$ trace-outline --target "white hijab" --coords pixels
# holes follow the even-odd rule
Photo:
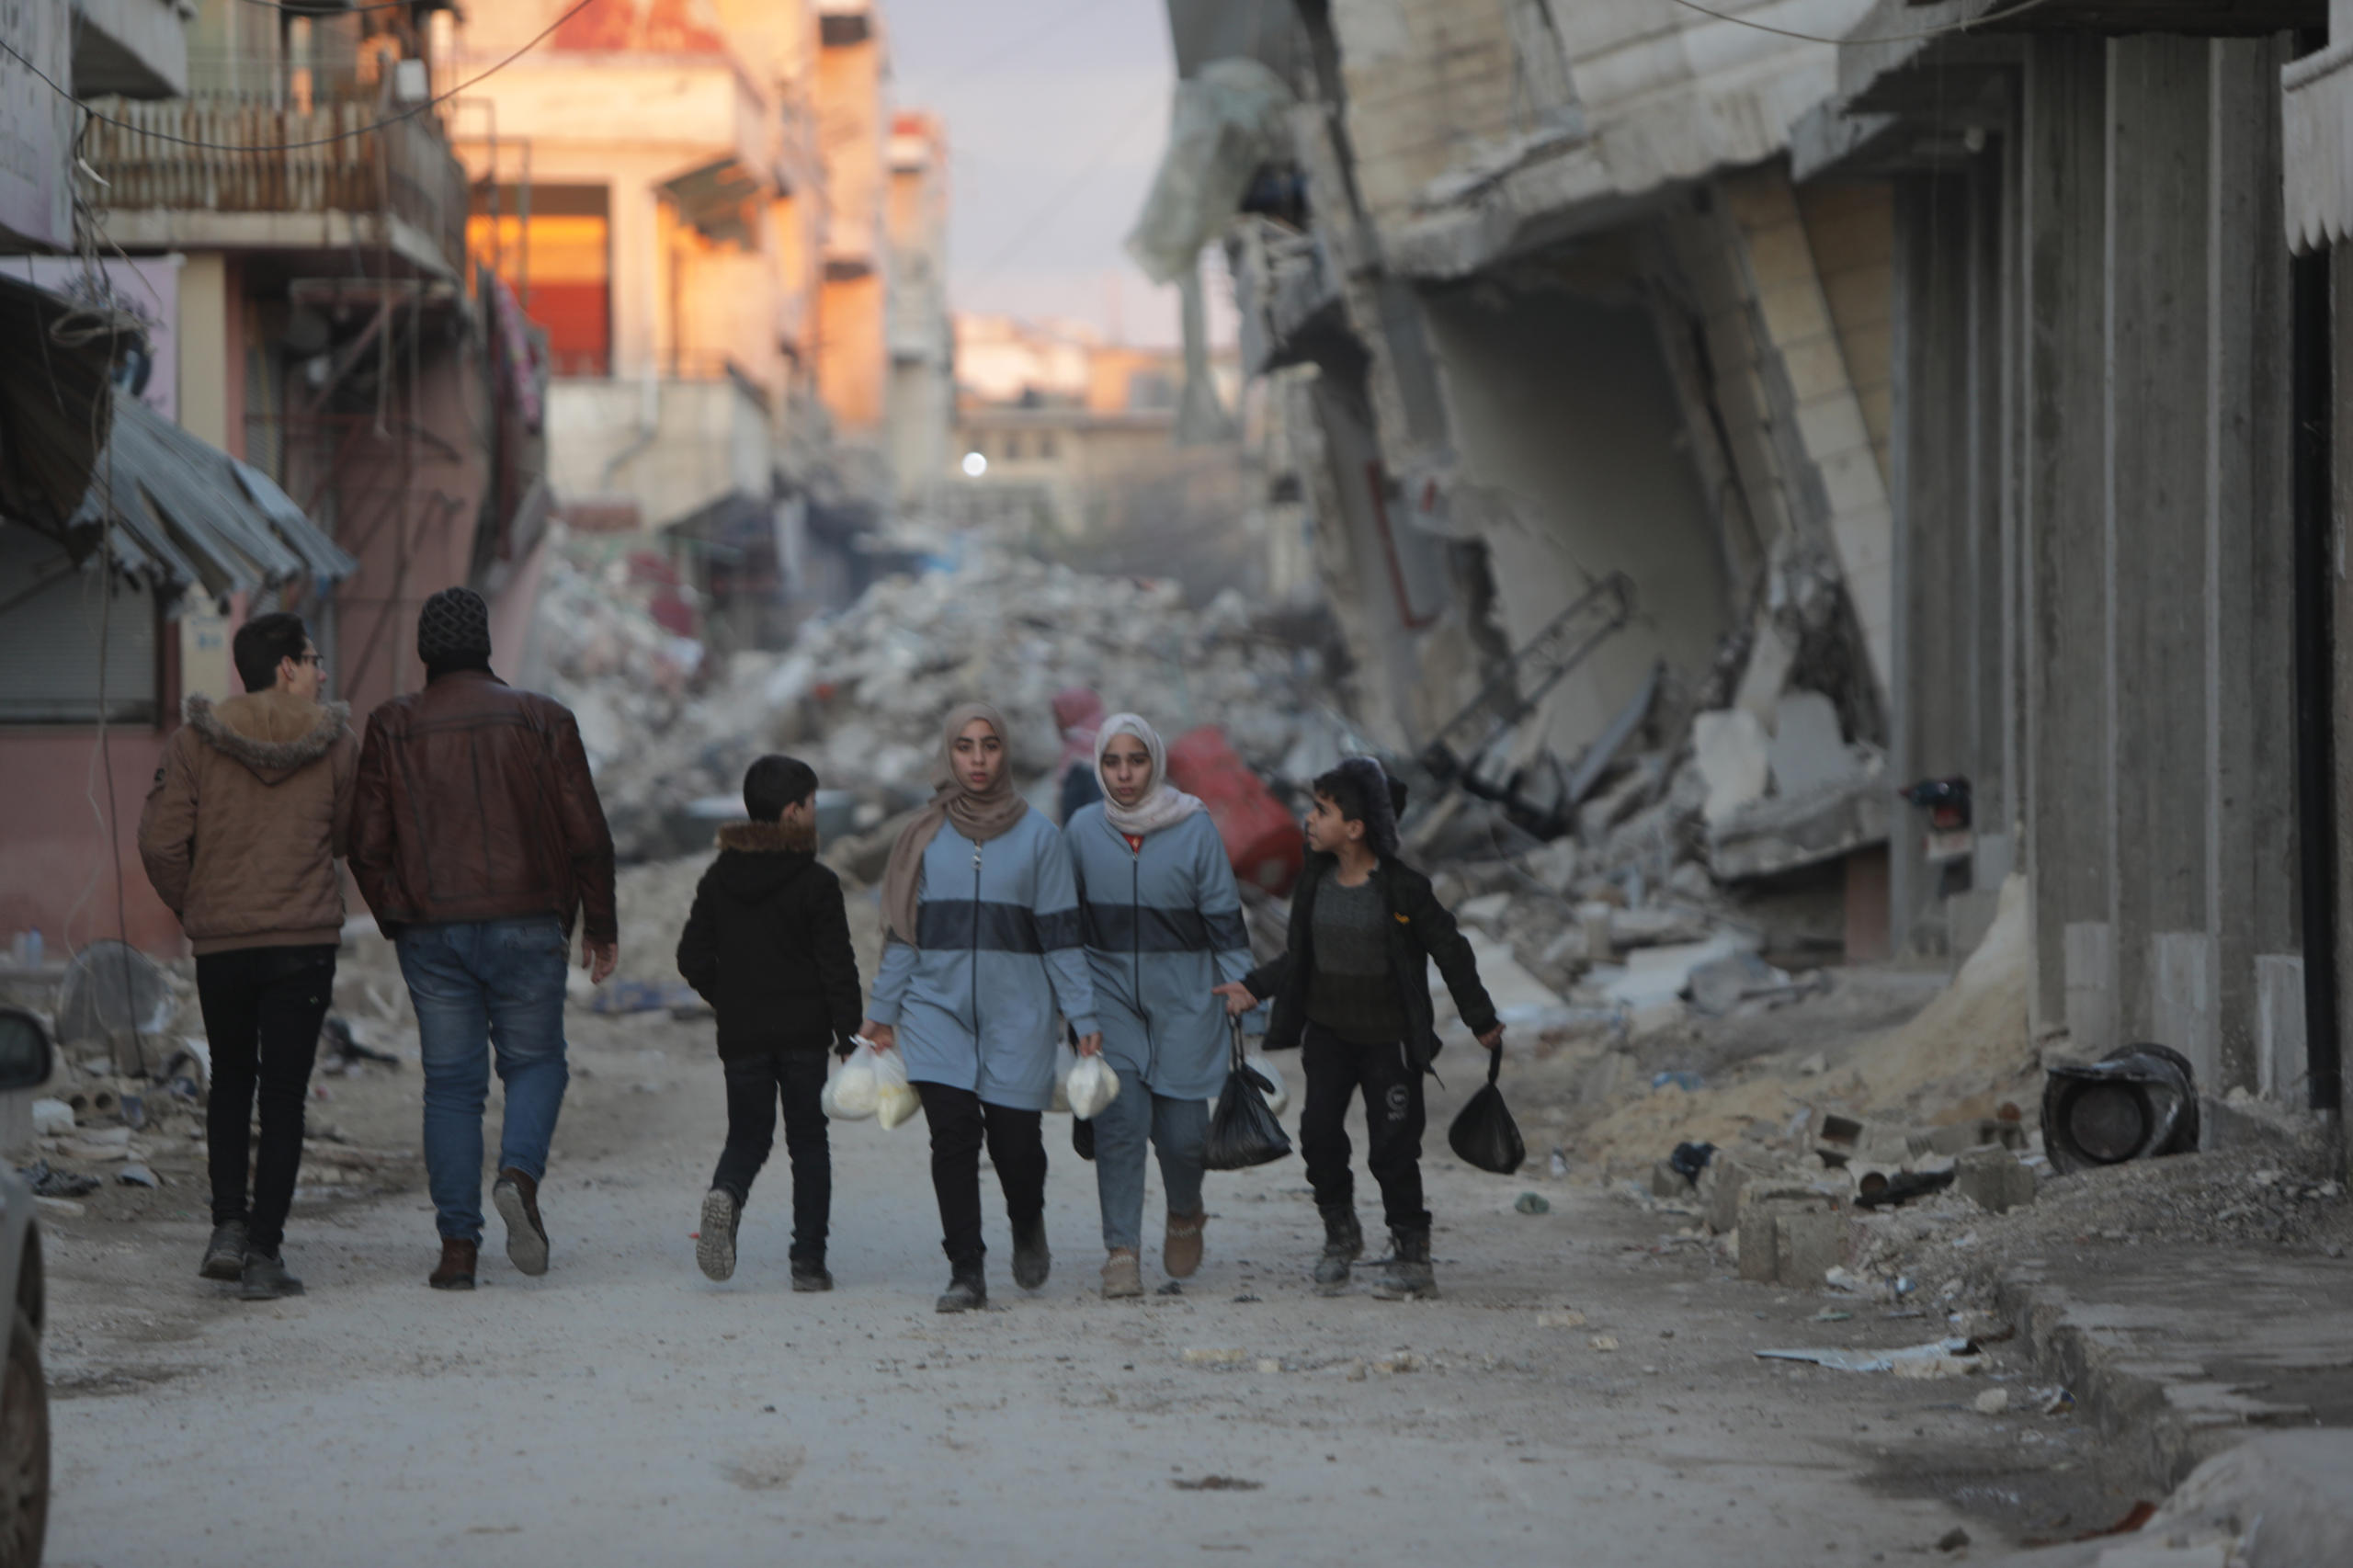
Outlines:
[[[1103,790],[1105,816],[1111,828],[1124,835],[1141,837],[1178,824],[1206,808],[1201,801],[1168,783],[1165,743],[1151,724],[1136,714],[1123,711],[1103,720],[1095,743],[1095,764],[1097,780]],[[1104,774],[1104,758],[1112,743],[1121,736],[1131,736],[1143,744],[1151,762],[1152,781],[1135,806],[1124,808],[1116,801]]]

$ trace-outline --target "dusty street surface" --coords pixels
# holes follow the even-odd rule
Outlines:
[[[297,1208],[288,1256],[312,1284],[307,1300],[248,1308],[194,1278],[204,1219],[188,1187],[173,1188],[188,1219],[61,1218],[51,1228],[57,1564],[622,1562],[654,1550],[699,1562],[996,1561],[1194,1561],[1206,1551],[1301,1561],[1757,1564],[1953,1560],[1934,1547],[1959,1525],[1986,1545],[2110,1500],[2053,1500],[2089,1484],[2067,1422],[1989,1420],[1968,1406],[1984,1381],[1908,1383],[1756,1362],[1759,1345],[1916,1343],[1934,1320],[1813,1322],[1822,1298],[1740,1284],[1665,1221],[1589,1184],[1480,1176],[1443,1158],[1441,1129],[1470,1073],[1434,1103],[1430,1168],[1444,1301],[1422,1305],[1313,1297],[1304,1282],[1315,1225],[1296,1160],[1212,1181],[1209,1261],[1181,1296],[1100,1301],[1091,1171],[1068,1152],[1067,1119],[1049,1119],[1055,1278],[1034,1297],[1010,1286],[1002,1214],[992,1216],[994,1312],[943,1319],[930,1306],[944,1279],[920,1128],[835,1127],[835,1295],[789,1293],[782,1155],[753,1196],[736,1280],[713,1287],[695,1270],[690,1235],[724,1117],[705,1025],[597,1019],[573,1014],[577,1079],[545,1197],[556,1265],[541,1281],[517,1277],[490,1236],[480,1291],[448,1297],[426,1290],[433,1226],[421,1190]],[[1515,1212],[1523,1190],[1543,1191],[1550,1213]]]

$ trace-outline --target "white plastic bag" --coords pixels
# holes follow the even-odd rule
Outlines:
[[[876,1053],[875,1074],[878,1085],[877,1114],[881,1126],[887,1131],[911,1119],[920,1108],[919,1096],[912,1087],[903,1056],[896,1049]]]
[[[854,1120],[873,1117],[880,1105],[877,1053],[872,1045],[860,1038],[854,1051],[829,1081],[831,1106],[828,1115],[836,1119]]]
[[[1263,1096],[1270,1111],[1279,1116],[1282,1114],[1289,1103],[1288,1088],[1283,1076],[1271,1062],[1262,1054],[1249,1054],[1244,1060],[1244,1068],[1260,1079]]]
[[[1111,1104],[1119,1093],[1120,1084],[1115,1073],[1099,1054],[1078,1057],[1063,1084],[1063,1094],[1074,1116],[1081,1119],[1090,1119]]]
[[[1077,1059],[1075,1053],[1065,1040],[1056,1044],[1056,1062],[1048,1111],[1057,1114],[1070,1114],[1071,1107],[1065,1090],[1066,1080]]]

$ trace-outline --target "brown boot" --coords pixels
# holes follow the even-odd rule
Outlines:
[[[1190,1278],[1199,1267],[1203,1253],[1203,1233],[1206,1216],[1204,1209],[1190,1215],[1180,1215],[1171,1211],[1166,1218],[1164,1254],[1164,1269],[1173,1278]]]
[[[442,1241],[442,1251],[439,1263],[427,1278],[431,1288],[442,1290],[471,1290],[474,1289],[478,1243],[444,1237]]]
[[[506,1250],[511,1262],[526,1276],[542,1276],[548,1271],[550,1246],[536,1201],[537,1181],[515,1168],[503,1168],[493,1190],[493,1202],[507,1227]]]

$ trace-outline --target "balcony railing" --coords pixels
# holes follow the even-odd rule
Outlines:
[[[381,124],[389,111],[376,100],[329,102],[306,109],[222,97],[196,97],[161,101],[106,100],[101,110],[121,125],[93,118],[85,140],[84,155],[106,184],[99,199],[114,210],[160,210],[230,213],[346,213],[359,217],[390,213],[432,242],[451,271],[463,266],[468,200],[467,178],[431,112]]]

